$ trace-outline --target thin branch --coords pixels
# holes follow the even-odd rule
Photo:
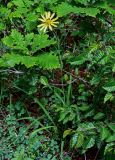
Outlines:
[[[64,70],[63,69],[64,72],[70,75],[78,80],[83,82],[89,89],[90,87],[89,82],[82,78],[78,76],[76,76],[71,73]]]
[[[63,86],[61,87],[66,86],[68,86],[66,85],[72,84],[77,81],[79,80],[77,79],[72,80],[74,81],[69,81],[68,83],[64,84],[60,83],[62,84],[50,83],[50,84],[54,86]]]
[[[94,158],[94,160],[96,160],[98,155],[100,151],[100,150],[99,148]]]
[[[63,87],[68,85],[66,84],[62,84],[50,83],[50,85]]]
[[[87,157],[85,153],[84,156],[85,160],[87,160]]]
[[[23,74],[24,72],[16,70],[7,69],[5,70],[0,70],[0,73],[5,72],[17,74]]]

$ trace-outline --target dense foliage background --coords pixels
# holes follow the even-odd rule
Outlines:
[[[115,39],[115,4],[114,0],[48,0],[0,0],[0,83],[1,87],[0,94],[0,160],[85,160],[115,160]],[[54,13],[59,17],[59,24],[57,28],[52,31],[48,31],[44,33],[37,27],[41,22],[37,19],[47,11]]]

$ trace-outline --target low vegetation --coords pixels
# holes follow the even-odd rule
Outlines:
[[[0,93],[0,160],[115,160],[115,38],[115,4],[114,0],[68,0],[64,1],[58,0],[6,0],[0,2],[0,86],[1,84]]]

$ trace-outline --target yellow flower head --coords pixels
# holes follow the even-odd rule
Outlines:
[[[57,24],[60,22],[57,21],[58,17],[54,18],[55,14],[56,13],[51,14],[51,12],[45,12],[45,14],[40,16],[43,17],[38,19],[43,23],[37,26],[40,27],[40,30],[43,30],[45,33],[47,29],[50,29],[52,32],[53,28],[51,27],[57,27],[56,23]]]

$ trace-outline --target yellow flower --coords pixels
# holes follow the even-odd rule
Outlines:
[[[57,24],[60,22],[57,21],[58,17],[54,18],[55,14],[56,13],[51,14],[51,12],[45,12],[45,14],[40,16],[43,17],[38,19],[43,23],[37,26],[40,27],[40,30],[43,30],[45,33],[47,29],[50,29],[52,32],[53,28],[53,27],[57,27],[56,23]]]

